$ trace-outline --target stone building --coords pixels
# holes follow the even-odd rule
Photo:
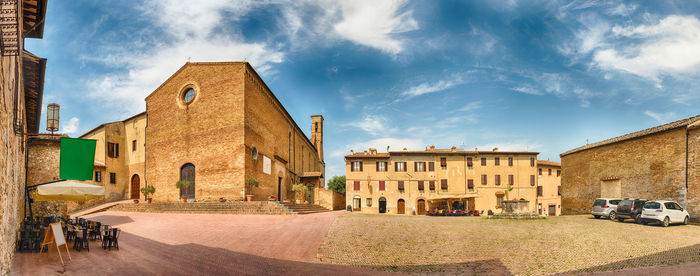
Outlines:
[[[24,210],[24,190],[26,183],[27,138],[30,134],[39,132],[46,59],[37,57],[24,49],[24,38],[42,38],[46,1],[17,0],[19,1],[4,1],[0,3],[2,26],[0,50],[0,112],[0,166],[0,224],[0,274],[4,275],[9,272],[16,244],[17,232],[20,227]]]
[[[337,204],[337,195],[324,189],[325,165],[323,158],[323,116],[317,115],[311,116],[311,139],[307,137],[252,67],[247,62],[188,62],[146,98],[146,111],[126,120],[102,125],[80,137],[98,140],[95,159],[106,165],[102,179],[109,195],[115,199],[139,197],[139,188],[148,185],[156,188],[154,201],[177,201],[182,197],[198,201],[213,201],[223,197],[229,200],[242,200],[250,193],[257,200],[267,200],[272,196],[278,200],[293,199],[292,184],[302,183],[309,188],[305,200],[331,209]],[[194,185],[186,189],[177,189],[174,184],[183,178]],[[248,179],[257,179],[260,186],[249,189],[245,184]]]
[[[589,212],[594,200],[599,197],[626,197],[676,201],[689,211],[692,218],[697,219],[700,213],[700,116],[688,118],[569,150],[561,154],[562,164],[562,206],[564,214],[579,214]]]
[[[537,199],[537,209],[539,215],[556,216],[561,215],[561,165],[559,162],[555,162],[543,160],[538,160],[537,163],[538,172]]]
[[[78,138],[97,140],[95,155],[96,164],[93,175],[93,180],[87,182],[91,184],[105,186],[105,202],[127,199],[139,199],[141,186],[145,171],[145,141],[146,113],[142,112],[125,120],[103,124],[83,134]]]
[[[367,213],[424,214],[430,209],[491,211],[499,213],[502,200],[517,200],[521,199],[529,201],[529,210],[534,213],[537,199],[536,192],[536,162],[537,152],[508,152],[495,150],[491,151],[467,151],[455,149],[436,149],[432,146],[423,151],[393,151],[386,153],[378,153],[375,148],[345,156],[346,166],[346,204],[354,210]]]

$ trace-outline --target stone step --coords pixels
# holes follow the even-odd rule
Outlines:
[[[273,215],[290,214],[296,214],[296,212],[290,210],[284,206],[276,202],[255,202],[234,201],[230,202],[205,202],[183,203],[171,202],[173,203],[161,202],[157,203],[121,204],[114,207],[110,210],[118,211],[137,212],[184,213],[211,213],[234,214],[269,214]]]

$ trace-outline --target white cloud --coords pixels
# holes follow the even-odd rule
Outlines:
[[[610,8],[606,11],[607,14],[614,15],[625,16],[629,16],[636,10],[638,6],[635,4],[631,4],[627,5],[623,3],[620,3],[620,4],[614,7]]]
[[[663,123],[672,121],[676,116],[677,115],[673,112],[654,112],[648,110],[644,112],[644,114],[651,117],[660,123]]]
[[[596,96],[600,96],[600,93],[595,93],[579,85],[576,80],[571,78],[568,74],[556,73],[536,73],[526,72],[522,76],[532,80],[532,84],[511,88],[512,90],[533,95],[541,95],[550,94],[561,98],[574,97],[579,98],[581,107],[588,107],[590,103],[589,99]]]
[[[225,16],[240,15],[250,9],[251,4],[243,1],[235,3],[224,1],[204,1],[197,4],[185,5],[178,1],[171,0],[167,1],[153,0],[146,3],[141,10],[146,18],[153,20],[153,25],[160,28],[165,32],[157,45],[144,51],[138,51],[138,43],[126,44],[121,48],[104,47],[106,54],[99,58],[82,57],[122,70],[121,72],[104,74],[88,82],[89,96],[103,100],[105,105],[122,107],[121,116],[132,114],[145,110],[145,97],[149,94],[190,59],[192,61],[249,61],[260,74],[271,70],[271,64],[283,62],[284,54],[263,43],[246,43],[233,32],[226,32],[221,21]]]
[[[62,130],[59,132],[66,134],[74,134],[78,131],[79,125],[79,118],[75,117],[71,117],[68,121],[61,122],[61,124]]]
[[[386,117],[373,115],[366,115],[362,120],[358,122],[354,122],[346,124],[348,126],[359,128],[371,135],[376,136],[382,135],[386,135],[392,133],[397,129],[388,127],[388,120]]]
[[[482,106],[482,102],[480,101],[475,101],[469,103],[463,107],[459,109],[459,111],[464,112],[474,111],[481,108]]]
[[[435,83],[422,83],[416,86],[411,87],[402,93],[401,96],[408,98],[410,98],[426,94],[431,93],[442,91],[450,88],[454,86],[462,83],[461,78],[456,78],[451,80],[441,80]]]
[[[616,26],[612,28],[612,33],[618,41],[613,47],[607,47],[596,51],[593,58],[593,63],[603,69],[623,71],[649,79],[656,82],[658,87],[661,87],[660,75],[669,75],[679,77],[688,74],[696,74],[700,72],[700,56],[697,51],[700,47],[700,20],[692,16],[668,16],[655,24],[624,27]]]
[[[334,25],[333,29],[339,36],[358,44],[375,48],[394,55],[400,53],[404,47],[403,42],[397,35],[418,29],[418,25],[412,16],[412,11],[402,11],[405,5],[405,1],[401,0],[380,1],[370,0],[347,0],[340,2],[340,9],[343,19]],[[337,6],[338,4],[334,2],[331,6]]]
[[[511,88],[512,90],[523,93],[534,95],[541,95],[545,94],[541,92],[530,87],[524,86],[520,87]]]

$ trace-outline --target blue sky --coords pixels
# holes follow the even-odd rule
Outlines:
[[[48,59],[43,103],[61,103],[61,131],[76,137],[102,123],[120,120],[145,110],[144,98],[187,61],[249,61],[299,124],[310,135],[310,115],[321,114],[325,117],[325,155],[328,176],[344,174],[344,156],[351,148],[358,152],[372,146],[381,150],[422,149],[431,144],[441,147],[539,151],[541,159],[559,161],[559,154],[571,148],[676,120],[700,114],[700,2],[642,1],[387,1],[214,1],[151,0],[138,3],[134,1],[49,1],[43,40],[27,40],[26,49]]]

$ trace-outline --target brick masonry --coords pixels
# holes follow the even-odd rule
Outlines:
[[[599,197],[628,197],[667,200],[673,200],[688,208],[691,215],[696,218],[700,213],[697,188],[697,170],[689,171],[691,178],[686,189],[686,166],[695,167],[695,161],[699,156],[697,131],[693,130],[688,133],[686,127],[682,127],[633,139],[587,149],[562,156],[562,206],[564,214],[581,214],[590,212],[593,201]],[[686,162],[686,141],[689,146],[688,162]],[[686,134],[691,135],[687,141]]]

